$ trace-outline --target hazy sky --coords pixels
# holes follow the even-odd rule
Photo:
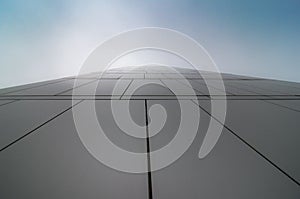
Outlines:
[[[192,37],[205,47],[216,62],[220,70],[224,72],[287,80],[300,82],[300,0],[275,1],[277,0],[256,0],[247,1],[237,0],[213,0],[195,1],[187,0],[177,1],[165,0],[103,1],[51,0],[47,1],[19,0],[0,0],[0,87],[6,87],[76,74],[82,63],[93,49],[106,39],[122,31],[145,26],[155,26],[175,29]]]

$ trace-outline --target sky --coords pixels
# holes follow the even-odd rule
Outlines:
[[[141,0],[117,0],[101,1],[88,0],[84,1],[74,0],[50,0],[46,1],[32,0],[0,0],[0,88],[13,86],[74,75],[78,73],[81,66],[90,53],[99,45],[107,39],[121,32],[135,28],[146,27],[162,27],[176,30],[188,35],[204,46],[216,63],[221,72],[300,82],[300,0],[294,0],[279,1],[273,0],[253,0],[249,1],[233,0],[153,0],[149,1]]]

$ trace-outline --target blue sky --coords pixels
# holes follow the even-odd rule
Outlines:
[[[140,0],[100,1],[56,0],[49,1],[17,0],[0,0],[0,87],[6,87],[76,74],[80,67],[91,51],[106,39],[120,32],[134,28],[148,26],[155,26],[175,29],[192,37],[205,47],[216,62],[220,70],[225,72],[300,82],[300,0],[279,1],[255,0],[249,1],[227,0],[206,0],[202,1],[188,0],[177,1],[165,0],[142,1]]]

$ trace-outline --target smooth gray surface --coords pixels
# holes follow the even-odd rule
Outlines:
[[[260,94],[249,91],[245,89],[240,88],[232,86],[230,83],[232,82],[228,80],[226,81],[225,79],[224,84],[226,91],[227,92],[234,95],[239,95],[237,96],[242,95],[249,96],[260,95]]]
[[[132,73],[134,74],[125,74],[120,77],[123,78],[128,78],[133,79],[131,78],[138,79],[143,79],[144,78],[144,74],[136,74]]]
[[[2,106],[10,103],[14,101],[15,100],[0,100],[0,106]]]
[[[145,76],[146,79],[161,79],[166,78],[166,76],[162,74],[152,73],[146,73]]]
[[[104,74],[98,73],[91,73],[93,74],[83,75],[78,76],[75,78],[89,78],[98,79],[102,78],[101,79],[103,78],[116,79],[121,77],[122,75],[123,74],[114,73],[108,74],[110,73],[102,73]]]
[[[71,101],[51,100],[32,100],[28,101],[17,101],[0,107],[0,129],[1,129],[0,149],[1,149],[15,140],[27,133],[58,114],[62,112],[71,106]]]
[[[300,116],[300,112],[293,111],[283,107],[266,102],[268,101],[256,100],[227,100],[227,111],[225,125],[234,132],[240,136],[269,159],[290,175],[294,177],[297,181],[300,181],[300,161],[298,157],[300,157],[300,147],[299,143],[300,137],[300,125],[299,120]],[[199,101],[200,105],[210,113],[208,101]]]
[[[66,81],[54,83],[55,84],[49,84],[38,87],[36,87],[29,89],[19,91],[10,93],[5,95],[55,95],[68,90],[72,89],[74,85],[74,80],[66,80]],[[92,82],[94,80],[90,79],[80,79],[79,81],[78,79],[79,85],[81,85]]]
[[[121,77],[123,75],[121,74],[113,73],[111,74],[103,74],[103,76],[101,78],[115,79],[117,79]]]
[[[162,83],[174,93],[181,96],[184,95],[190,95],[192,97],[194,95],[202,95],[204,94],[200,92],[196,90],[195,90],[183,83],[179,81],[170,79],[161,79]]]
[[[274,81],[266,80],[254,80],[248,81],[250,80],[243,80],[245,81],[241,81],[237,82],[238,84],[245,85],[251,88],[252,89],[257,90],[257,92],[262,94],[287,95],[299,95],[300,93],[300,88],[296,88],[279,83],[274,83]]]
[[[99,123],[109,139],[118,146],[128,151],[139,153],[146,152],[146,143],[145,139],[136,138],[128,135],[116,124],[111,110],[111,104],[112,100],[99,100],[94,102],[95,103],[96,111]],[[146,114],[145,116],[144,100],[135,100],[129,102],[129,107],[132,119],[137,124],[141,126],[145,126],[145,120]],[[114,100],[114,102],[120,104],[121,106],[125,106],[129,100]],[[144,127],[144,131],[140,134],[146,135],[146,130]],[[85,101],[81,106],[86,105],[89,101]]]
[[[102,80],[92,82],[92,83],[76,88],[75,89],[75,95],[94,95],[93,91],[96,90],[95,95],[112,95],[113,93],[113,89],[116,87],[115,93],[113,94],[118,95],[122,95],[129,84],[130,84],[131,80],[120,80],[104,79],[100,79]],[[71,95],[73,94],[73,90],[69,90],[71,91],[64,92],[59,95]],[[116,84],[118,84],[117,88],[116,85]]]
[[[105,198],[147,198],[151,192],[154,199],[169,198],[300,198],[300,148],[299,119],[300,109],[299,83],[270,80],[223,73],[226,94],[216,88],[212,88],[218,95],[210,96],[204,81],[197,71],[190,69],[177,68],[187,79],[195,90],[201,107],[210,113],[210,99],[221,100],[227,99],[227,110],[226,127],[215,147],[208,156],[200,160],[198,153],[207,129],[209,115],[201,109],[200,127],[196,138],[191,146],[181,158],[164,169],[146,174],[129,174],[116,171],[97,161],[82,144],[75,129],[71,110],[61,113],[71,107],[71,99],[84,100],[74,108],[83,112],[89,103],[95,103],[98,120],[106,135],[115,145],[132,152],[145,152],[149,150],[157,150],[169,143],[176,134],[180,121],[180,116],[178,99],[190,101],[195,98],[179,76],[166,67],[154,66],[116,68],[106,72],[98,85],[100,72],[79,76],[80,87],[74,88],[78,96],[72,96],[74,77],[32,84],[0,90],[0,148],[12,143],[9,147],[0,149],[0,198]],[[125,118],[131,117],[137,125],[144,126],[146,117],[145,102],[148,108],[157,103],[165,107],[168,117],[165,125],[159,133],[150,139],[150,148],[147,148],[146,140],[129,136],[115,123],[111,110],[111,101],[124,107],[127,102],[130,98],[129,105],[130,116],[118,114]],[[218,81],[215,74],[207,71],[200,71],[213,81]],[[143,163],[155,164],[155,160],[145,156]],[[148,115],[148,122],[151,123],[153,118],[157,120],[161,115]],[[120,84],[113,96],[112,91],[119,80]],[[171,88],[178,90],[178,97],[171,92]],[[95,97],[91,90],[97,86]],[[139,133],[146,135],[146,128]],[[149,126],[150,135],[154,128]],[[140,88],[142,83],[149,84]],[[148,175],[152,177],[151,185]],[[120,80],[121,75],[127,78]],[[194,103],[193,108],[198,108]]]
[[[0,90],[0,95],[7,94],[13,92],[15,92],[28,89],[38,87],[45,85],[52,84],[54,83],[66,81],[68,79],[55,79],[57,80],[52,80],[40,82],[34,83],[23,85],[12,87],[1,89]]]
[[[174,95],[168,88],[164,86],[162,82],[159,80],[150,80],[144,79],[142,80],[133,80],[133,82],[132,82],[127,90],[124,95],[130,96],[135,95],[158,95]],[[146,84],[147,85],[145,85],[142,84]]]
[[[189,81],[189,85],[187,85],[191,87],[195,90],[196,90],[204,95],[205,95],[209,96],[210,94],[210,93],[206,84],[202,84],[197,81],[199,80],[187,80]],[[221,90],[217,89],[213,87],[210,87],[210,90],[214,93],[218,93],[220,95],[226,95],[226,91],[225,89],[225,93]],[[183,83],[182,80],[181,82]]]
[[[56,198],[68,198],[77,199],[87,198],[91,199],[95,198],[111,198],[134,199],[147,198],[147,174],[128,174],[114,170],[100,163],[94,158],[89,153],[82,144],[75,129],[71,111],[69,111],[38,130],[33,134],[25,138],[13,147],[1,152],[0,157],[0,177],[1,175],[0,185],[1,189],[0,194],[0,198],[47,198],[51,199]],[[79,104],[78,106],[85,104]]]
[[[238,88],[248,92],[255,93],[257,95],[288,95],[283,93],[282,93],[268,89],[265,89],[258,87],[257,86],[258,83],[253,83],[254,80],[249,81],[245,80],[241,81],[242,80],[233,80],[231,81],[227,81],[227,85],[231,86],[232,87]]]
[[[259,95],[259,94],[245,90],[245,89],[238,88],[233,86],[231,86],[231,80],[224,80],[223,82],[225,88],[226,94],[227,95],[245,95],[249,96],[254,95]],[[222,90],[221,88],[217,88],[216,86],[223,84],[218,80],[210,80],[209,84],[210,83],[211,85],[209,86],[215,89]],[[196,80],[196,82],[202,84],[200,85],[205,86],[206,84],[207,83],[203,80]],[[199,86],[195,85],[196,88]],[[195,81],[194,79],[193,81]]]
[[[298,82],[291,82],[279,80],[269,80],[271,81],[275,84],[279,84],[284,85],[295,88],[298,88],[299,90],[300,86],[300,83]]]
[[[300,113],[300,100],[267,100],[267,102],[273,103],[281,106],[284,107],[297,111],[299,111]]]
[[[165,198],[231,198],[300,198],[300,190],[298,186],[274,167],[225,129],[215,147],[209,155],[203,159],[198,159],[198,153],[206,131],[209,120],[209,116],[205,112],[201,111],[200,127],[196,138],[190,148],[181,158],[171,165],[159,171],[152,172],[154,198],[160,199]],[[157,135],[150,139],[152,149],[155,150],[159,146],[163,146],[171,140],[176,132],[180,115],[176,101],[149,101],[149,107],[155,103],[161,104],[169,111],[168,122],[163,130]]]

